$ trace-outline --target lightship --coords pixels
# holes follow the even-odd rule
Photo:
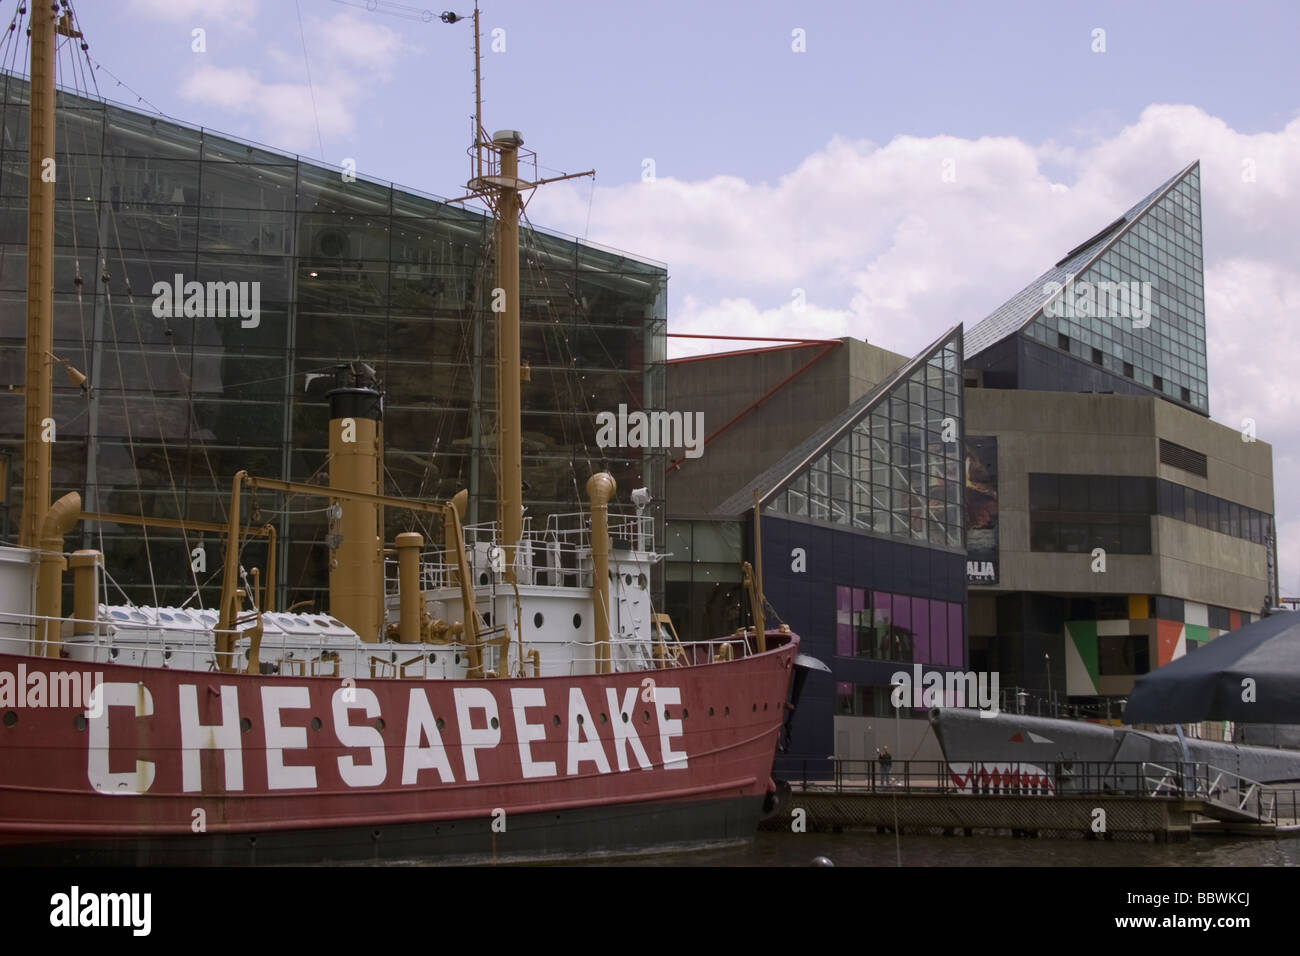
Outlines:
[[[38,863],[233,864],[446,858],[496,860],[664,849],[672,845],[745,841],[774,799],[773,758],[792,709],[799,640],[787,627],[766,627],[760,569],[746,569],[754,626],[710,640],[683,641],[651,604],[648,582],[657,554],[643,495],[620,511],[613,476],[599,471],[586,482],[590,509],[531,528],[523,518],[520,421],[519,230],[521,194],[540,184],[519,178],[520,133],[509,129],[487,137],[477,119],[469,195],[486,199],[494,212],[499,290],[498,431],[500,523],[465,527],[465,491],[442,503],[382,495],[383,391],[372,369],[357,361],[338,366],[330,392],[328,486],[234,474],[226,526],[172,520],[174,526],[225,534],[222,586],[217,608],[120,606],[106,601],[103,555],[90,549],[65,554],[64,539],[85,516],[76,491],[51,502],[50,445],[40,435],[51,410],[54,185],[41,175],[41,157],[54,155],[55,35],[78,36],[66,9],[31,4],[31,86],[24,490],[20,546],[0,548],[0,857]],[[329,613],[275,609],[274,546],[266,567],[245,574],[238,557],[250,536],[276,530],[252,527],[252,499],[265,492],[319,496],[336,512],[340,534],[329,563]],[[437,520],[440,542],[409,531],[384,542],[382,509],[409,508]],[[62,580],[71,569],[73,615],[62,613]]]

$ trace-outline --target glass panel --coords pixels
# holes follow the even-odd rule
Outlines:
[[[913,635],[913,661],[921,663],[931,663],[930,636],[930,617],[929,600],[914,596],[911,600],[911,616]]]
[[[872,656],[878,659],[890,659],[889,653],[890,637],[892,633],[892,596],[885,592],[872,592],[872,612],[873,630],[879,643],[876,651]]]
[[[893,623],[891,634],[890,659],[902,662],[912,661],[912,648],[913,632],[911,626],[911,602],[909,598],[899,595],[895,595],[893,601]]]
[[[1029,474],[1029,505],[1031,510],[1047,510],[1054,511],[1059,509],[1059,483],[1058,476],[1054,474]]]
[[[948,662],[950,666],[963,667],[965,662],[963,653],[964,633],[962,618],[963,610],[961,604],[950,602],[948,606]]]

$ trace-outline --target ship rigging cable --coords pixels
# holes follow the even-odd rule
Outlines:
[[[99,214],[102,234],[110,224],[114,249],[108,246],[103,235],[97,239],[97,272],[103,287],[104,312],[110,325],[122,403],[127,453],[130,457],[138,507],[144,512],[143,490],[140,483],[137,437],[132,426],[118,325],[109,269],[110,254],[114,253],[122,268],[126,300],[125,311],[131,318],[139,351],[144,356],[144,341],[115,209],[95,194],[97,183],[88,183],[84,188],[87,200]],[[70,67],[60,71],[72,77],[71,92],[100,105],[103,110],[103,137],[108,135],[106,105],[94,73],[102,67],[88,55],[88,45],[80,35],[78,19],[70,3],[64,2],[65,22],[61,27],[55,65],[61,65],[60,53],[69,52]],[[224,518],[225,506],[206,442],[194,416],[192,381],[176,348],[174,332],[164,321],[163,332],[184,393],[190,447],[197,443],[215,493],[214,499]],[[77,303],[82,364],[96,377],[102,372],[103,362],[92,362],[91,343],[87,341],[83,278],[80,266],[82,243],[78,231],[76,210],[72,210],[73,282]],[[142,366],[147,394],[159,432],[159,446],[168,477],[168,485],[176,512],[184,520],[172,461],[173,451],[167,440],[151,365],[145,356]],[[84,189],[75,182],[77,168],[67,144],[73,140],[67,110],[59,113],[64,130],[64,148],[60,179],[68,184],[68,200],[74,204]],[[15,75],[19,47],[26,51],[26,45],[10,43],[24,20],[25,5],[21,3],[4,40],[5,102],[10,102],[8,92],[10,75]],[[93,411],[98,400],[93,387],[83,387],[87,405],[82,413],[64,422],[65,427],[88,415],[87,442],[97,442],[97,424]],[[98,157],[106,179],[111,179],[113,169],[105,161],[102,138],[97,152],[88,141],[85,122],[77,122],[83,156]],[[140,534],[150,569],[150,585],[155,605],[158,601],[157,583],[153,576],[151,542],[147,525]],[[154,271],[147,249],[140,250],[150,280]],[[181,524],[182,547],[189,553],[189,531]],[[103,522],[96,523],[100,550],[104,552]],[[197,574],[191,566],[191,578],[197,592],[201,594]],[[94,491],[98,499],[100,482],[96,481]],[[110,180],[104,189],[115,188]],[[94,337],[96,351],[100,340]],[[114,76],[119,86],[126,85]]]

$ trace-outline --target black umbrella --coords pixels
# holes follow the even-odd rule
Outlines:
[[[1280,611],[1206,643],[1193,652],[1137,679],[1123,716],[1125,723],[1178,723],[1205,720],[1226,720],[1245,723],[1300,724],[1300,613]]]

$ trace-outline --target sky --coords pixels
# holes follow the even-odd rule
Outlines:
[[[1282,2],[1009,3],[743,2],[538,2],[499,0],[483,8],[484,127],[520,129],[544,176],[595,168],[597,176],[538,189],[527,210],[532,223],[667,263],[669,332],[861,338],[909,356],[958,320],[969,328],[1077,245],[1194,159],[1201,161],[1211,418],[1238,430],[1247,417],[1273,449],[1282,593],[1300,595],[1300,378],[1288,368],[1300,288],[1300,5]],[[473,27],[438,20],[443,7],[373,0],[83,0],[75,5],[105,97],[332,164],[355,163],[359,175],[448,198],[464,192],[473,109]],[[690,340],[674,340],[670,355],[708,348]]]

